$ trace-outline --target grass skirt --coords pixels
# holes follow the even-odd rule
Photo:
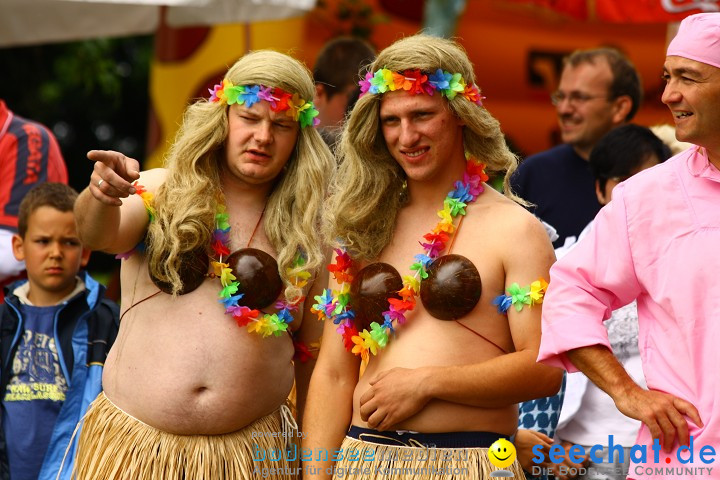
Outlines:
[[[112,404],[102,392],[90,407],[84,419],[72,476],[74,480],[247,480],[261,477],[279,480],[298,479],[299,467],[297,460],[297,426],[286,405],[236,432],[218,435],[177,435],[161,431],[130,416]]]
[[[333,479],[370,480],[480,480],[491,479],[491,472],[499,470],[488,461],[487,448],[427,448],[421,445],[413,446],[400,446],[379,444],[346,436],[341,447],[343,459],[336,462]],[[526,478],[517,460],[505,470],[509,470],[513,475],[511,479],[522,480]]]

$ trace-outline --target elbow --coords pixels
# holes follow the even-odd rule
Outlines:
[[[543,373],[539,376],[542,380],[540,387],[539,397],[550,397],[556,395],[559,391],[561,387],[564,374],[564,370],[556,367],[542,365]]]

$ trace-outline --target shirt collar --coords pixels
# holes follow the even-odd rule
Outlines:
[[[710,162],[705,148],[699,146],[691,147],[692,152],[689,157],[687,162],[689,171],[695,177],[707,178],[715,181],[720,182],[720,171],[712,164]]]
[[[18,298],[21,304],[33,306],[32,302],[31,302],[28,297],[30,286],[29,281],[17,287],[13,292]],[[77,283],[73,291],[65,297],[55,304],[59,305],[66,302],[72,298],[80,292],[85,290],[85,284],[83,280],[78,276],[76,276]]]

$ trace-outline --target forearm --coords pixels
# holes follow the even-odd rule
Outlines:
[[[568,359],[595,384],[609,395],[615,400],[621,396],[626,395],[630,389],[641,389],[631,378],[614,355],[607,347],[600,345],[593,345],[585,347],[574,349],[567,352]]]
[[[488,408],[497,408],[536,398],[540,398],[553,395],[558,392],[562,379],[562,370],[536,363],[534,351],[528,350],[500,356],[478,364],[441,367],[428,367],[428,383],[424,391],[429,397],[466,405]]]
[[[309,478],[321,480],[330,478],[333,464],[331,460],[334,451],[339,449],[352,418],[353,393],[356,382],[356,378],[343,378],[330,372],[316,372],[311,380],[304,417],[304,436],[302,447],[311,451],[311,460],[303,462],[304,478]]]
[[[76,201],[74,209],[79,236],[84,246],[93,250],[108,251],[112,245],[114,239],[117,239],[117,234],[120,224],[120,207],[108,205],[101,202],[94,197],[87,187],[81,193]]]

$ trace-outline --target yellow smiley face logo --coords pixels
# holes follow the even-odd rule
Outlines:
[[[502,469],[508,467],[515,461],[516,455],[516,450],[513,444],[509,441],[503,438],[501,438],[493,443],[488,450],[488,457],[490,462],[495,466]]]

